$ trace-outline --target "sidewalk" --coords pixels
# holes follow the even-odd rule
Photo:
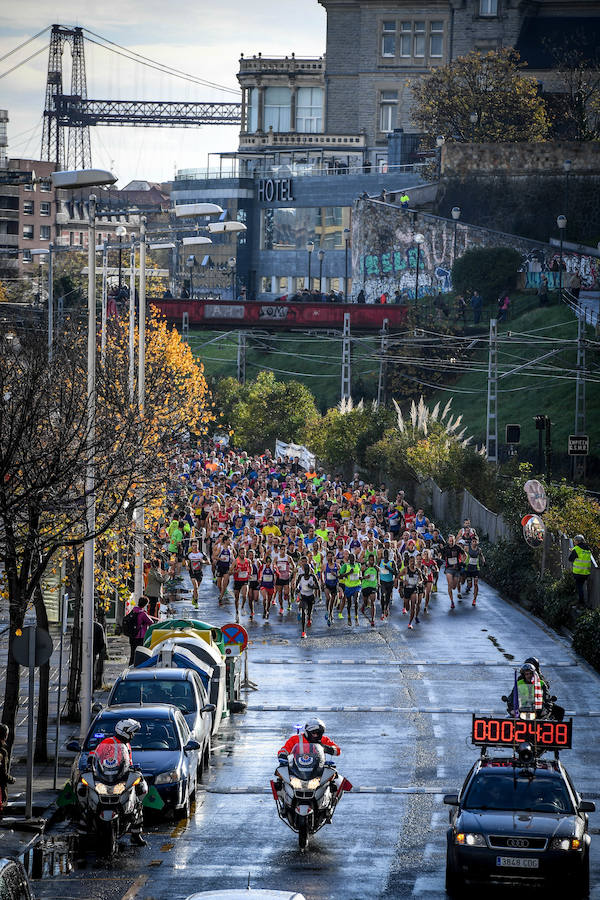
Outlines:
[[[39,838],[56,812],[55,800],[65,784],[69,780],[73,754],[66,750],[66,745],[70,740],[79,738],[79,724],[61,722],[58,752],[59,765],[56,791],[54,787],[54,771],[57,703],[58,696],[59,632],[57,628],[51,628],[54,648],[50,663],[50,681],[47,747],[48,751],[48,763],[34,763],[33,815],[37,822],[30,825],[23,822],[25,807],[26,782],[28,693],[28,671],[21,669],[20,703],[17,715],[11,767],[11,773],[15,779],[15,784],[9,786],[9,799],[4,816],[0,821],[0,840],[3,855],[23,856]],[[127,638],[108,635],[108,658],[105,663],[103,689],[94,693],[94,700],[105,703],[114,680],[127,665],[129,650]],[[0,621],[0,699],[4,694],[5,677],[8,646],[7,626]],[[64,637],[61,703],[63,709],[66,699],[66,682],[68,677],[70,633]],[[37,712],[37,694],[40,674],[36,671],[35,704]],[[14,819],[18,819],[18,827],[12,823]]]

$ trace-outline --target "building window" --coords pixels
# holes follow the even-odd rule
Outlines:
[[[382,24],[382,36],[381,55],[387,58],[391,58],[395,57],[396,47],[396,21],[384,21]]]
[[[290,114],[291,92],[289,88],[279,87],[267,87],[264,92],[264,130],[267,131],[272,128],[274,132],[290,132]]]
[[[410,58],[412,55],[412,22],[408,21],[401,22],[400,47],[400,54],[402,58]]]
[[[40,225],[40,239],[49,241],[51,237],[51,230],[50,226],[44,225]]]
[[[22,251],[22,259],[23,263],[30,263],[32,260],[32,255],[31,250],[26,249]]]
[[[380,97],[379,131],[386,133],[393,131],[396,126],[398,99],[398,91],[382,91]]]
[[[84,243],[84,236],[83,232],[80,232],[79,235],[79,245],[83,247]]]
[[[262,209],[261,249],[277,251],[304,251],[308,241],[312,241],[317,249],[344,249],[343,229],[350,226],[350,209],[346,207],[308,207],[288,208],[278,207]],[[313,262],[317,261],[315,256]]]
[[[50,192],[52,187],[51,182],[50,180],[46,179],[42,179],[37,183],[39,183],[40,191],[43,192]]]
[[[34,225],[23,225],[23,238],[31,241],[34,237]]]
[[[23,185],[23,187],[24,191],[31,192],[33,191],[34,187],[35,186],[31,183],[27,183]]]
[[[43,200],[40,204],[40,216],[49,216],[51,212],[51,203]]]
[[[323,88],[300,87],[297,92],[296,121],[296,131],[302,133],[318,133],[322,132],[323,125],[322,120],[323,98]]]
[[[425,55],[425,22],[419,21],[414,23],[414,58],[423,58]]]
[[[247,95],[247,131],[250,133],[255,133],[258,129],[258,88],[254,87],[248,90]]]
[[[23,213],[26,215],[34,215],[34,201],[25,200],[23,203]]]
[[[480,16],[489,16],[494,17],[498,15],[498,0],[480,0]]]
[[[443,54],[443,21],[432,21],[430,24],[430,47],[429,54],[431,58],[442,58]]]
[[[261,293],[271,293],[272,289],[272,281],[270,276],[262,276],[261,281]]]

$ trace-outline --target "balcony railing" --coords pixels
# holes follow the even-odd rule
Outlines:
[[[383,163],[378,166],[359,165],[349,166],[342,164],[336,168],[328,166],[326,160],[323,165],[319,162],[311,163],[295,163],[286,164],[259,166],[248,172],[241,172],[237,169],[219,170],[211,170],[195,169],[181,170],[175,177],[175,182],[220,180],[221,179],[243,179],[258,180],[266,178],[333,177],[353,175],[375,176],[379,178],[383,175],[405,175],[412,174],[419,175],[426,164],[422,163],[399,165],[390,165]]]
[[[250,57],[240,57],[239,75],[254,73],[281,73],[296,72],[314,73],[325,72],[325,56],[314,58],[296,58],[294,54],[283,57],[264,57],[260,54]]]
[[[366,145],[365,135],[357,135],[287,132],[277,132],[269,131],[251,133],[243,131],[240,135],[240,149],[256,147],[302,147],[324,149],[338,149],[342,151],[348,149],[363,149]]]

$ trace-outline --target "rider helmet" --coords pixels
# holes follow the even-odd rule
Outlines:
[[[527,664],[531,664],[538,673],[539,675],[540,671],[540,665],[539,661],[536,657],[530,656],[532,657],[529,657],[525,660],[524,665]]]
[[[325,724],[319,718],[312,718],[306,722],[304,729],[304,733],[307,740],[312,743],[319,743],[321,740],[325,732]]]
[[[141,726],[140,722],[131,718],[119,720],[115,726],[115,735],[117,738],[125,743],[129,743]]]
[[[581,534],[577,534],[574,538],[574,542],[575,544],[579,544],[585,541],[585,537]]]
[[[525,677],[525,675],[529,673],[533,677],[536,673],[535,666],[528,662],[524,663],[520,670],[521,676]]]

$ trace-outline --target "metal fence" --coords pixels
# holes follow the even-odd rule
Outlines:
[[[453,525],[457,528],[461,526],[465,518],[469,518],[473,526],[480,536],[485,536],[491,541],[508,537],[508,528],[501,515],[495,514],[476,499],[466,488],[461,491],[444,491],[431,479],[426,479],[418,484],[415,491],[415,502],[424,508],[437,524]]]

